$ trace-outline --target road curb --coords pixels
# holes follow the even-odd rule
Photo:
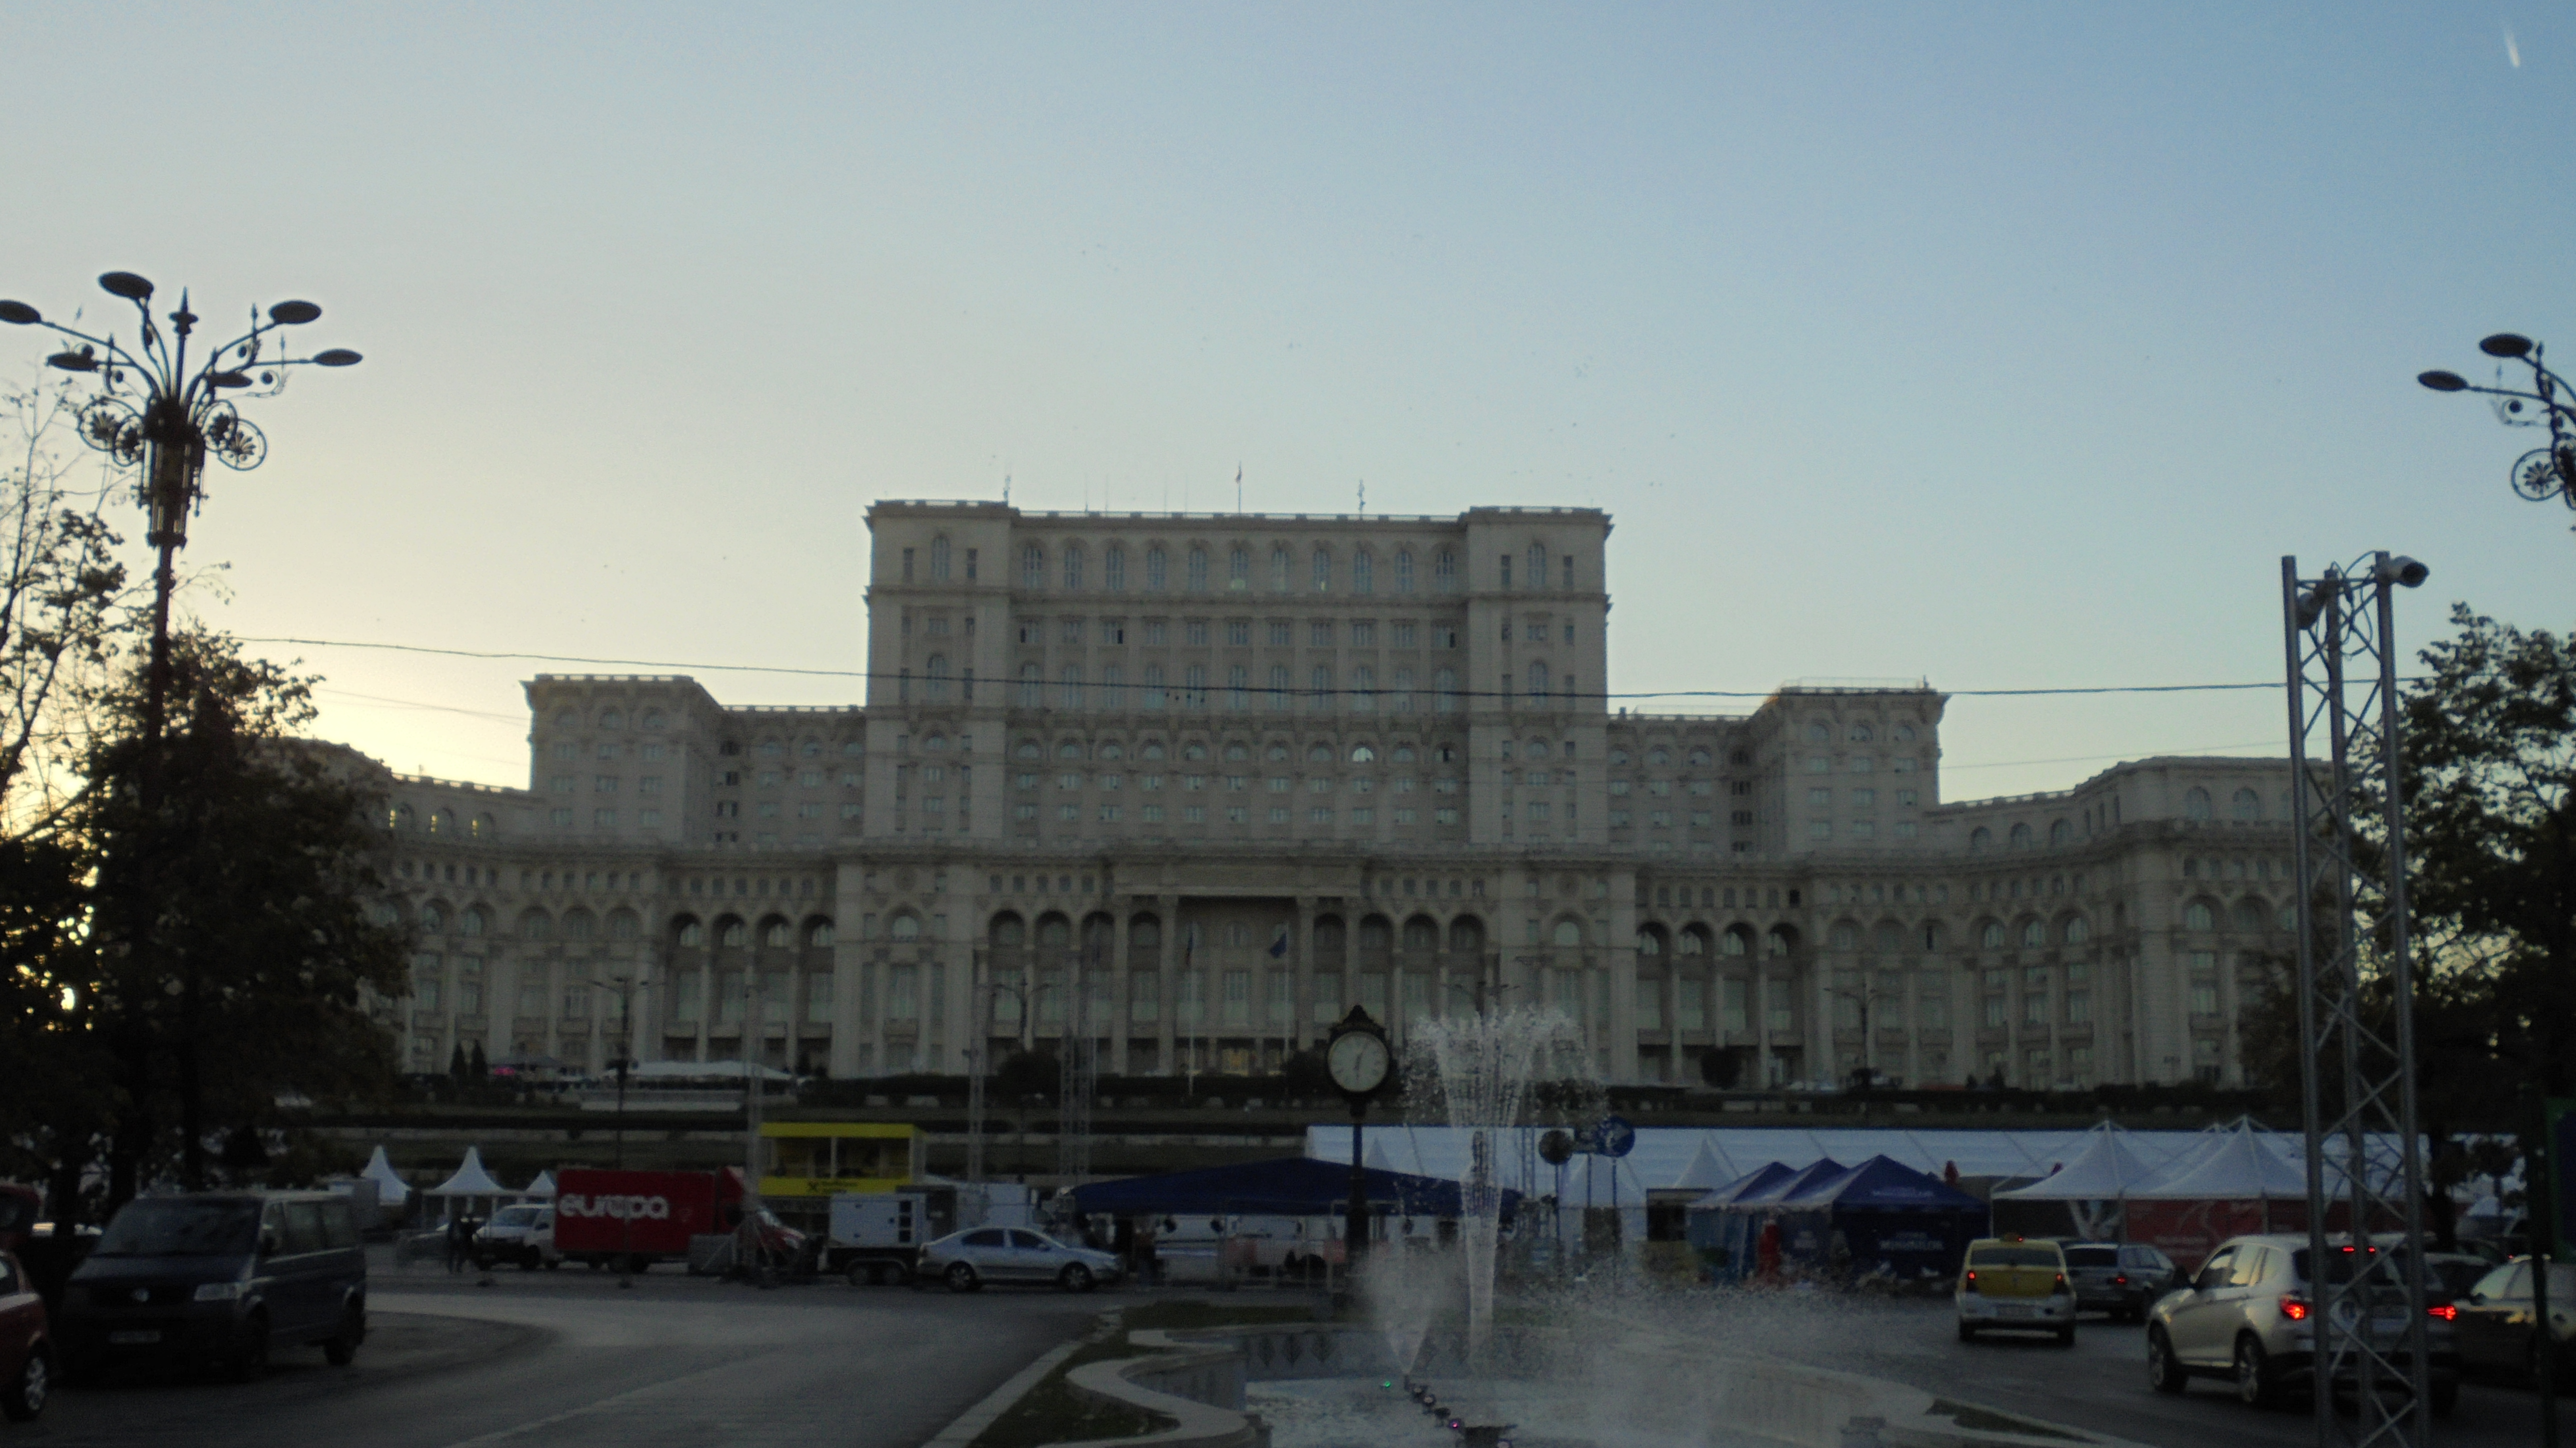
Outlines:
[[[1051,1349],[952,1421],[941,1432],[924,1443],[921,1448],[964,1448],[1075,1351],[1092,1339],[1088,1333]]]

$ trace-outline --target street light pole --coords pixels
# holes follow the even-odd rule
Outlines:
[[[649,988],[650,982],[639,977],[616,975],[604,980],[593,978],[589,984],[617,992],[620,999],[620,1020],[621,1040],[616,1065],[616,1125],[614,1131],[614,1167],[623,1170],[623,1122],[629,1069],[633,1065],[631,1007],[634,992]]]
[[[2555,497],[2576,510],[2576,404],[2576,388],[2545,366],[2543,344],[2518,334],[2500,333],[2482,339],[2479,349],[2498,360],[2498,379],[2501,384],[2503,361],[2520,360],[2530,368],[2533,382],[2529,390],[2473,384],[2452,371],[2434,370],[2418,374],[2419,384],[2433,391],[2481,393],[2498,400],[2493,404],[2498,420],[2508,426],[2548,428],[2550,444],[2526,453],[2512,465],[2511,482],[2518,495],[2536,502]],[[2529,415],[2536,403],[2538,415]]]
[[[264,433],[238,413],[227,392],[254,398],[277,395],[295,366],[345,367],[363,360],[355,350],[329,349],[308,358],[290,357],[280,342],[277,356],[263,360],[273,331],[318,320],[321,307],[295,299],[272,305],[264,322],[253,308],[250,330],[209,352],[191,373],[188,347],[198,321],[184,292],[164,334],[149,308],[155,285],[138,274],[114,270],[98,278],[103,290],[134,305],[140,322],[134,348],[45,320],[36,307],[0,299],[0,323],[42,327],[78,342],[46,359],[57,370],[99,377],[101,390],[80,409],[81,436],[117,467],[136,469],[138,500],[147,513],[147,542],[156,549],[152,625],[143,714],[138,796],[144,821],[157,821],[164,788],[162,750],[170,677],[169,611],[175,584],[175,552],[185,544],[187,519],[202,503],[202,471],[208,455],[240,472],[258,467],[268,451]],[[202,1105],[195,1035],[200,991],[193,959],[181,953],[182,980],[174,983],[182,1014],[178,1061],[182,1122],[182,1179],[193,1190],[205,1186]],[[129,903],[126,944],[148,970],[155,965],[149,899]],[[138,896],[151,893],[149,871],[129,883]]]

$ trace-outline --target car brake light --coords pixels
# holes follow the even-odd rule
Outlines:
[[[2125,1273],[2116,1274],[2112,1280],[2112,1285],[2124,1287],[2129,1284],[2129,1280]]]
[[[2428,1316],[2446,1321],[2455,1321],[2459,1313],[2455,1304],[2437,1304],[2428,1307]]]
[[[1963,1284],[1963,1290],[1971,1292],[1979,1292],[1976,1273],[1973,1269],[1966,1272]]]
[[[2051,1291],[2052,1296],[2068,1292],[2067,1280],[2063,1271],[2056,1274]]]
[[[2310,1313],[2310,1306],[2304,1299],[2293,1296],[2284,1296],[2279,1301],[2279,1307],[2283,1316],[2294,1322],[2304,1320]]]

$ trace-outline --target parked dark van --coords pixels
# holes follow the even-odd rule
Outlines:
[[[71,1277],[55,1336],[67,1367],[74,1375],[124,1360],[214,1366],[244,1381],[263,1373],[272,1347],[320,1344],[333,1365],[350,1364],[365,1335],[366,1263],[349,1199],[325,1192],[241,1192],[138,1198],[119,1210],[88,1258]]]

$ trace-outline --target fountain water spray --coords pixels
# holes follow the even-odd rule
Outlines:
[[[1461,1182],[1462,1220],[1460,1224],[1468,1314],[1469,1361],[1483,1362],[1491,1336],[1495,1269],[1503,1191],[1498,1168],[1498,1135],[1520,1124],[1534,1076],[1557,1069],[1561,1059],[1583,1060],[1579,1031],[1562,1012],[1544,1008],[1518,1007],[1414,1022],[1409,1031],[1415,1079],[1428,1076],[1438,1079],[1449,1124],[1469,1131],[1470,1161]]]

